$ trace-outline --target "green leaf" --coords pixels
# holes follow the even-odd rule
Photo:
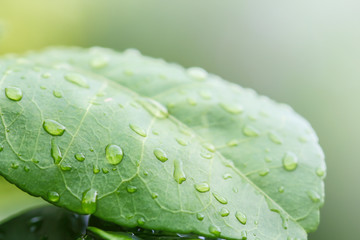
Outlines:
[[[28,53],[21,60],[11,55],[1,62],[0,90],[4,92],[6,87],[15,87],[22,90],[22,98],[18,101],[10,100],[4,93],[0,98],[1,113],[0,140],[4,147],[0,155],[0,173],[23,190],[78,213],[91,213],[103,219],[128,227],[140,226],[144,228],[233,239],[267,239],[306,238],[306,232],[315,230],[319,222],[319,208],[323,204],[324,194],[323,178],[326,166],[316,135],[309,124],[289,107],[258,95],[253,91],[228,82],[199,68],[184,69],[178,65],[166,63],[162,60],[144,57],[134,50],[128,50],[121,54],[107,49],[93,48],[89,50],[73,48],[48,49],[41,53]],[[12,164],[18,164],[18,169],[11,168]]]
[[[123,233],[111,232],[105,231],[95,227],[88,227],[88,230],[94,233],[103,239],[110,240],[130,240],[139,239],[134,237],[133,237],[129,235]]]
[[[140,240],[144,239],[149,240],[181,240],[179,239],[187,240],[196,239],[211,240],[215,240],[219,238],[210,238],[193,234],[183,234],[171,232],[168,232],[160,230],[152,230],[144,229],[140,227],[132,228],[123,227],[110,222],[105,221],[91,215],[89,222],[88,232],[88,236],[94,236],[90,233],[95,233],[96,236],[99,236],[105,239],[110,239],[118,237],[127,238],[132,237],[129,239]]]
[[[210,238],[205,238],[200,236],[189,235],[181,234],[159,233],[155,232],[156,231],[146,232],[140,232],[132,231],[134,232],[114,231],[105,231],[96,227],[88,227],[88,231],[92,232],[97,236],[103,238],[101,239],[110,240],[140,240],[144,239],[149,240],[192,240],[201,239],[210,240]],[[136,236],[140,236],[142,238],[140,238]],[[139,229],[137,230],[141,230],[143,229]]]

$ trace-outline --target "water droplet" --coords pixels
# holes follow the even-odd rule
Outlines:
[[[19,164],[17,163],[12,163],[11,166],[12,169],[17,169],[19,166]]]
[[[213,144],[205,142],[206,143],[204,143],[201,145],[209,151],[214,153],[216,150],[215,146]]]
[[[233,189],[232,189],[234,193],[237,193],[238,192],[238,188],[237,187],[233,187]]]
[[[194,185],[194,186],[197,191],[202,193],[207,192],[211,189],[210,188],[208,184],[209,183],[203,182],[202,183],[198,183]]]
[[[286,230],[288,227],[288,220],[289,220],[287,216],[286,216],[284,212],[281,212],[279,213],[282,220],[282,227]]]
[[[131,219],[134,218],[134,214],[130,214],[132,213],[128,214],[125,216],[127,219]]]
[[[243,132],[246,136],[251,137],[255,137],[259,135],[259,131],[253,127],[249,126],[246,126],[243,128]]]
[[[220,215],[223,217],[225,217],[229,215],[230,213],[230,211],[226,208],[222,208],[220,211]]]
[[[24,170],[25,172],[29,172],[30,170],[31,169],[27,166],[24,166]]]
[[[175,159],[174,162],[174,172],[173,176],[176,182],[180,183],[179,184],[183,183],[186,179],[186,176],[183,170],[182,163],[182,161],[177,159]]]
[[[108,168],[102,168],[102,172],[105,174],[109,173],[109,172]]]
[[[233,147],[238,146],[239,142],[238,140],[234,139],[232,140],[231,140],[226,143],[228,145],[226,146]]]
[[[202,81],[206,79],[208,75],[207,71],[201,68],[197,67],[193,67],[188,69],[187,68],[187,72],[190,77],[196,80]]]
[[[212,96],[211,92],[204,90],[203,90],[199,92],[199,94],[204,100],[208,100],[212,98]]]
[[[101,90],[95,94],[97,95],[95,96],[100,97],[104,97],[106,93],[103,91]],[[110,101],[112,100],[107,100]],[[112,99],[111,97],[110,99]]]
[[[197,101],[193,98],[189,97],[188,99],[187,97],[187,102],[192,106],[193,106],[197,105]]]
[[[43,217],[39,216],[35,217],[34,217],[29,220],[29,228],[30,232],[34,233],[34,232],[38,231],[41,227],[41,224],[42,226],[44,220]]]
[[[176,140],[179,144],[183,146],[187,146],[188,144],[186,141],[180,138],[176,138]]]
[[[85,155],[82,153],[76,153],[74,156],[76,160],[81,161],[79,162],[83,162],[85,159]]]
[[[70,73],[65,75],[65,79],[69,82],[77,85],[84,88],[89,88],[88,82],[87,81],[84,76],[81,75],[76,73]]]
[[[273,161],[272,160],[270,157],[265,157],[265,162],[269,163]]]
[[[50,202],[54,202],[54,203],[59,201],[60,197],[59,193],[54,191],[49,191],[48,194],[48,199]]]
[[[100,171],[99,167],[97,166],[93,166],[93,172],[94,174],[98,174]]]
[[[278,189],[279,194],[280,193],[283,193],[285,190],[286,189],[282,186],[281,185]]]
[[[230,104],[220,103],[220,107],[221,107],[226,111],[229,113],[234,114],[239,114],[243,112],[243,107],[238,105]]]
[[[298,140],[302,143],[307,143],[308,139],[306,137],[302,136],[303,137],[299,137]]]
[[[4,148],[3,144],[0,143],[0,152],[2,152]]]
[[[277,134],[273,132],[269,132],[268,136],[271,141],[277,144],[282,144],[282,140],[280,136]]]
[[[62,158],[62,154],[60,149],[58,145],[56,144],[54,139],[52,139],[51,142],[51,155],[53,159],[55,164],[59,164],[61,162]]]
[[[266,168],[261,170],[257,173],[261,176],[266,176],[270,171],[270,170]]]
[[[214,192],[212,193],[214,197],[218,202],[222,204],[226,204],[228,203],[227,199],[223,197],[219,194],[216,192]]]
[[[308,191],[307,193],[309,198],[310,198],[312,202],[316,203],[320,201],[320,197],[318,193],[314,191]]]
[[[157,118],[162,119],[164,119],[168,117],[169,115],[167,108],[165,106],[158,102],[148,98],[140,98],[142,99],[138,99],[138,101],[149,113]]]
[[[155,199],[158,198],[158,194],[156,193],[152,193],[151,197],[153,198],[151,199]]]
[[[63,171],[70,171],[72,168],[72,166],[68,164],[64,163],[60,165],[60,169]]]
[[[273,201],[268,198],[265,198],[266,201],[270,210],[277,213],[280,213],[280,211],[277,207]]]
[[[212,225],[209,227],[209,232],[217,237],[219,237],[221,233],[221,230],[218,226]]]
[[[200,156],[206,159],[210,159],[213,158],[213,154],[208,152],[202,152],[201,151]]]
[[[245,230],[241,231],[241,238],[239,239],[243,240],[247,240],[247,232],[248,231]]]
[[[267,203],[270,210],[279,214],[282,220],[282,225],[284,229],[287,229],[288,227],[288,218],[286,214],[285,216],[285,213],[279,210],[277,206],[273,201],[267,198],[265,199]]]
[[[241,224],[245,225],[247,221],[247,219],[246,215],[239,211],[237,211],[235,215],[235,216]]]
[[[53,91],[53,95],[58,98],[62,98],[62,93],[60,91],[54,90]]]
[[[141,128],[138,126],[133,124],[129,124],[129,127],[137,134],[143,137],[146,137],[147,135],[145,131]]]
[[[88,101],[90,102],[89,103],[93,105],[97,105],[97,106],[101,105],[101,102],[97,100],[92,99]]]
[[[200,213],[197,213],[197,216],[196,216],[199,221],[202,221],[204,218],[205,217],[204,214]]]
[[[226,173],[223,175],[223,179],[227,180],[228,179],[232,178],[232,175],[230,173]]]
[[[15,101],[20,101],[22,99],[23,95],[22,90],[20,88],[14,87],[8,87],[6,88],[5,89],[5,94],[8,99]]]
[[[121,147],[117,145],[111,144],[110,144],[106,146],[105,151],[106,158],[109,163],[113,165],[117,165],[118,164],[122,161],[123,157],[123,151]]]
[[[258,220],[255,220],[254,223],[256,225],[258,225]]]
[[[316,171],[316,175],[320,177],[323,177],[325,174],[325,170],[324,169],[320,167],[321,168],[317,168]]]
[[[82,207],[83,211],[87,214],[92,214],[96,212],[97,204],[97,199],[98,193],[95,189],[91,189],[87,191],[86,190],[83,194],[82,201]]]
[[[43,123],[43,127],[45,131],[51,135],[55,136],[59,136],[63,135],[64,132],[66,128],[61,124],[54,120],[48,119],[46,119]]]
[[[154,154],[156,158],[162,162],[166,162],[168,159],[166,152],[159,148],[155,148],[157,149],[154,149]]]
[[[287,152],[283,158],[282,163],[283,163],[283,167],[288,171],[292,171],[296,169],[297,168],[298,160],[297,156],[293,153],[291,152]]]
[[[136,186],[128,185],[127,188],[127,192],[131,193],[135,193],[137,191],[137,187]]]
[[[140,217],[140,219],[139,217],[137,221],[138,225],[140,225],[141,226],[145,224],[146,220],[142,217]]]
[[[90,62],[90,66],[95,69],[99,69],[103,68],[107,66],[109,61],[107,57],[101,56],[103,57],[97,57],[91,60]]]
[[[225,166],[227,167],[234,168],[235,167],[233,162],[230,160],[225,159],[222,161]],[[244,164],[245,166],[246,168],[246,164]]]
[[[44,73],[40,76],[42,76],[42,78],[47,79],[51,77],[51,73]]]

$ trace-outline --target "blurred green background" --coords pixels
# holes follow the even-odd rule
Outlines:
[[[130,47],[137,48],[144,54],[162,58],[186,66],[200,66],[229,80],[251,88],[278,101],[288,103],[298,112],[309,120],[319,135],[320,143],[325,151],[328,170],[326,181],[326,201],[321,213],[321,223],[317,232],[310,234],[309,239],[357,239],[360,234],[358,219],[360,215],[360,195],[359,191],[360,153],[360,64],[360,0],[307,0],[297,1],[217,0],[178,0],[174,1],[164,0],[129,1],[103,0],[63,0],[59,1],[39,0],[0,0],[0,53],[21,52],[31,49],[37,49],[51,45],[77,45],[86,47],[96,45],[122,50]],[[0,179],[0,220],[27,207],[43,204],[42,200],[30,197]]]

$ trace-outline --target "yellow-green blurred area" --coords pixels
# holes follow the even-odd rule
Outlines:
[[[14,185],[7,183],[6,180],[0,177],[0,222],[5,219],[15,214],[17,214],[32,208],[46,204],[42,199],[36,198],[24,193],[20,190]]]
[[[297,1],[217,0],[160,0],[155,1],[67,0],[56,1],[44,0],[0,0],[0,53],[20,52],[52,45],[77,45],[86,47],[98,45],[120,50],[131,47],[137,48],[144,54],[162,58],[186,66],[200,66],[229,80],[251,88],[278,101],[288,103],[298,112],[310,121],[317,133],[326,156],[328,171],[326,182],[326,201],[321,213],[321,223],[317,232],[310,234],[309,239],[358,239],[360,232],[358,217],[360,216],[360,195],[359,191],[360,175],[360,6],[359,0],[307,0]],[[10,214],[42,202],[18,191],[12,186],[4,184],[4,180],[0,180],[0,220]]]

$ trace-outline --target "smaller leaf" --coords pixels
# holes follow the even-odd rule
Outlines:
[[[20,240],[18,239],[35,240],[43,239],[52,240],[76,239],[81,238],[85,231],[88,220],[88,216],[82,216],[60,208],[52,206],[47,206],[31,210],[21,215],[15,217],[1,224],[0,225],[0,240]]]
[[[89,230],[97,235],[102,238],[106,240],[134,240],[138,239],[138,238],[130,236],[130,235],[124,233],[110,232],[104,231],[98,228],[94,227],[88,227],[88,231]]]

